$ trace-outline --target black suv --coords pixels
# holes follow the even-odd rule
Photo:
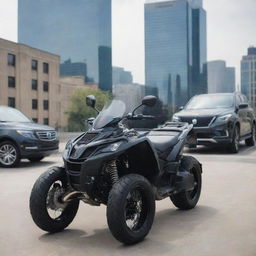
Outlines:
[[[16,109],[4,106],[0,106],[0,167],[13,167],[17,165],[22,158],[26,158],[33,162],[42,160],[44,157],[49,155],[53,152],[58,150],[59,142],[57,138],[57,134],[55,130],[48,126],[36,124]]]
[[[186,122],[194,124],[194,130],[198,139],[198,144],[203,145],[213,145],[219,144],[226,145],[231,153],[237,153],[239,150],[239,141],[245,140],[246,145],[251,146],[255,146],[256,128],[255,117],[252,108],[250,108],[247,98],[240,93],[236,92],[237,93],[201,94],[203,95],[194,96],[180,112],[174,114],[173,119],[174,122]]]

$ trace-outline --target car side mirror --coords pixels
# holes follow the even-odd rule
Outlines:
[[[247,103],[241,103],[243,104],[239,104],[238,108],[241,109],[245,109],[249,107],[249,104]]]
[[[179,111],[182,111],[184,108],[184,106],[180,106],[182,107],[179,107]]]
[[[88,95],[86,98],[86,105],[90,107],[95,108],[96,103],[96,99],[94,95]]]
[[[157,101],[157,97],[150,95],[146,96],[145,96],[142,101],[142,105],[149,106],[147,107],[151,107],[155,106],[155,105]]]

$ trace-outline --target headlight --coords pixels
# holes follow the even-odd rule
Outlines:
[[[101,152],[115,152],[123,142],[124,141],[118,141],[120,142],[116,142],[112,144],[110,144],[106,147],[101,150]]]
[[[174,122],[180,122],[181,121],[180,117],[176,116],[178,115],[173,115],[172,120]]]
[[[232,114],[228,114],[221,116],[217,117],[216,122],[221,121],[219,122],[223,122],[224,120],[224,122],[229,120],[232,116]]]
[[[25,137],[33,139],[37,139],[36,138],[33,131],[21,130],[16,130],[17,133]]]

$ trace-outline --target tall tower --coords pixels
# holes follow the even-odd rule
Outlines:
[[[249,47],[248,50],[247,55],[242,57],[241,64],[241,92],[246,95],[249,101],[255,112],[256,114],[256,47]]]
[[[159,96],[164,105],[169,109],[171,108],[171,112],[176,110],[180,106],[185,104],[194,94],[207,93],[206,36],[206,13],[202,6],[202,0],[162,0],[164,1],[151,2],[145,3],[145,76],[146,86],[158,88]]]
[[[85,64],[88,80],[99,84],[99,87],[104,90],[111,90],[112,86],[112,55],[111,50],[112,46],[111,33],[111,0],[78,0],[74,1],[66,0],[18,0],[18,42],[60,55],[62,63],[70,59],[72,63],[76,63]]]

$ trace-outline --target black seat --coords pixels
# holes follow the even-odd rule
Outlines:
[[[150,141],[156,150],[160,153],[162,153],[166,151],[169,151],[177,144],[178,140],[179,137],[181,133],[178,131],[170,131],[152,130],[147,136],[147,137]]]

